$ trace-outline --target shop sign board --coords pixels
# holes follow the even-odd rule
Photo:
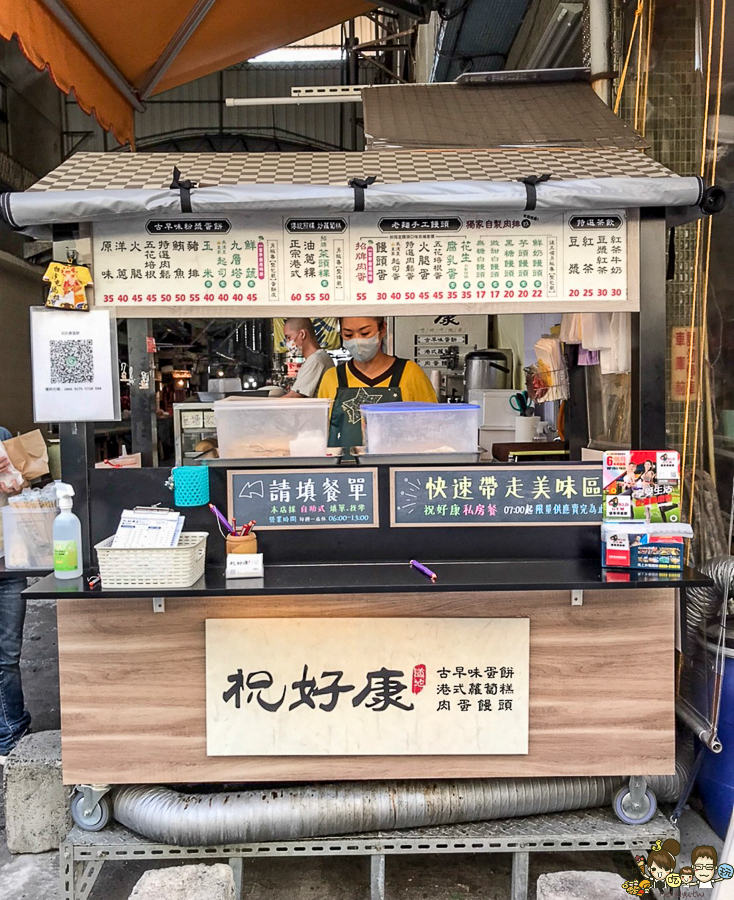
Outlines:
[[[343,470],[328,468],[228,470],[228,505],[229,517],[242,524],[254,519],[257,523],[257,530],[315,528],[366,528],[379,526],[377,470],[364,468]]]
[[[225,216],[127,219],[97,223],[93,228],[94,301],[97,306],[116,308],[120,315],[186,314],[191,315],[331,315],[357,310],[411,313],[456,310],[469,312],[634,310],[639,307],[638,213],[625,209],[587,214],[548,211],[386,215],[370,212],[315,218],[232,212]]]
[[[529,696],[529,618],[389,618],[334,618],[210,619],[206,621],[206,674],[207,750],[208,756],[443,755],[528,754]]]
[[[560,525],[601,524],[603,504],[601,470],[599,466],[504,466],[390,468],[391,527],[420,527],[526,525]]]

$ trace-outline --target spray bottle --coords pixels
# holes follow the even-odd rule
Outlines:
[[[82,576],[82,566],[81,522],[72,511],[74,491],[72,486],[57,480],[55,486],[61,512],[54,520],[53,527],[54,570],[56,577],[60,579],[68,579]]]

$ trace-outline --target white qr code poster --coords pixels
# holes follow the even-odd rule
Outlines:
[[[34,412],[35,422],[106,421],[120,420],[119,382],[117,376],[117,342],[109,310],[96,310],[85,312],[39,308],[33,307],[31,312]]]

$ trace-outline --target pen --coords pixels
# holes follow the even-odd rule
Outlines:
[[[417,570],[427,577],[433,582],[435,583],[437,579],[437,574],[427,567],[416,560],[411,560],[410,565]]]
[[[227,530],[229,533],[233,533],[233,528],[229,522],[212,503],[208,504],[209,508],[219,521]]]
[[[256,520],[250,520],[244,527],[242,533],[243,536],[247,536],[250,532],[256,523]]]

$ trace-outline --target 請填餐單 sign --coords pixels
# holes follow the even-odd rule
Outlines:
[[[390,469],[391,487],[391,526],[396,527],[527,525],[597,524],[603,520],[602,472],[598,466],[559,465],[555,466],[501,466],[394,468]]]
[[[335,313],[382,308],[430,311],[454,306],[468,313],[491,309],[633,310],[639,307],[638,223],[636,211],[614,210],[594,215],[556,212],[416,215],[365,213],[314,218],[265,214],[254,216],[242,213],[160,219],[152,218],[96,223],[93,230],[94,303],[117,307],[120,314],[185,307],[189,310],[214,309],[221,315],[234,309],[246,309],[248,315],[310,310]]]
[[[360,619],[341,618],[209,619],[206,623],[206,676],[207,750],[208,756],[345,755],[527,754],[529,702],[529,618],[397,618]]]
[[[378,527],[379,521],[376,469],[341,469],[334,467],[325,469],[228,470],[228,516],[240,522],[256,521],[258,530],[308,528],[355,528]]]

